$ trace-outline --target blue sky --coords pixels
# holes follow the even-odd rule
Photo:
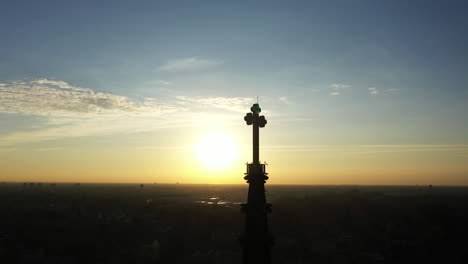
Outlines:
[[[40,144],[62,144],[62,140],[72,140],[130,133],[135,138],[170,127],[172,123],[166,120],[164,125],[145,127],[145,122],[157,122],[168,116],[187,124],[206,113],[220,112],[230,122],[258,96],[277,133],[266,137],[265,144],[290,146],[329,145],[461,145],[465,156],[468,142],[467,102],[468,96],[468,4],[464,1],[2,1],[0,24],[0,107],[0,145],[13,150],[21,146],[46,148]],[[139,113],[144,119],[129,118],[128,113]],[[101,123],[101,129],[90,129]],[[11,94],[21,94],[21,98]],[[165,142],[152,142],[157,145]]]

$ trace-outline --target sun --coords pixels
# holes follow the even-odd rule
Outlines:
[[[235,143],[233,137],[227,133],[219,132],[213,132],[203,136],[199,141],[195,147],[195,152],[198,159],[200,163],[210,171],[220,171],[225,170],[237,160],[239,153],[239,145]]]

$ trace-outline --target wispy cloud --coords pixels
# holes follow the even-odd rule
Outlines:
[[[141,117],[122,115],[120,116],[102,116],[65,118],[61,119],[50,118],[46,121],[37,129],[30,131],[19,131],[4,135],[0,135],[0,146],[11,146],[19,144],[41,142],[61,139],[94,136],[102,136],[114,134],[124,134],[148,131],[163,128],[168,126],[168,121],[160,117],[141,116]]]
[[[330,95],[335,96],[340,95],[342,92],[344,90],[351,87],[351,85],[340,83],[333,83],[335,84],[331,84],[330,87],[333,90],[330,93]]]
[[[40,117],[39,123],[33,130],[17,131],[7,134],[0,135],[0,146],[12,146],[20,144],[79,137],[137,133],[177,127],[202,127],[222,124],[227,125],[238,122],[237,112],[245,112],[255,99],[246,97],[198,97],[178,96],[163,103],[155,98],[146,98],[141,101],[136,101],[121,95],[98,92],[88,88],[76,87],[66,82],[46,79],[38,79],[31,81],[16,81],[0,84],[0,114],[19,114]],[[227,111],[212,111],[211,109],[222,109]]]
[[[138,102],[130,99],[124,96],[107,93],[99,92],[86,88],[75,87],[63,81],[59,81],[44,79],[29,81],[13,81],[0,86],[0,113],[17,113],[31,115],[54,116],[64,116],[85,115],[89,116],[102,115],[112,115],[125,113],[142,114],[158,114],[165,111],[175,110],[173,106],[166,104],[158,103],[155,98],[145,98],[143,102]]]
[[[222,109],[230,111],[238,112],[242,112],[242,113],[246,111],[246,109],[250,109],[250,105],[254,102],[254,99],[249,97],[194,97],[178,96],[175,98],[179,99],[179,103],[183,106],[188,106],[202,108],[215,108]]]
[[[52,151],[64,149],[61,147],[47,147],[45,148],[36,148],[32,149],[33,151],[40,152]]]
[[[377,95],[379,94],[379,90],[375,87],[369,87],[368,89],[368,93],[371,95]]]
[[[387,88],[389,89],[385,89],[384,92],[385,93],[395,93],[401,90],[397,88]]]
[[[352,86],[347,84],[333,83],[335,84],[331,84],[330,87],[335,90],[342,90],[348,88],[349,88]]]
[[[291,98],[289,97],[283,96],[278,98],[280,99],[279,100],[284,103],[287,104],[292,104]]]
[[[172,72],[176,72],[195,71],[204,70],[218,66],[222,65],[224,62],[220,60],[208,59],[196,57],[190,57],[188,58],[182,58],[178,59],[170,60],[163,65],[158,68],[159,71]]]
[[[209,113],[187,111],[169,112],[158,116],[150,115],[127,115],[129,114],[86,117],[61,118],[51,117],[33,131],[18,131],[0,136],[0,146],[12,146],[27,143],[33,143],[63,139],[96,136],[105,136],[119,134],[131,134],[154,131],[165,129],[201,127],[222,126],[234,124],[239,124],[238,117],[219,113]]]
[[[170,150],[181,151],[193,149],[195,147],[192,145],[184,145],[180,146],[150,146],[138,147],[136,148],[150,151],[160,151],[158,150],[166,151]]]
[[[100,135],[106,135],[114,133],[129,133],[155,129],[167,126],[169,121],[162,115],[172,113],[182,109],[173,104],[159,102],[156,98],[145,98],[141,102],[133,100],[125,96],[107,93],[98,92],[91,89],[76,87],[66,82],[46,79],[39,79],[30,81],[16,81],[4,83],[0,86],[0,114],[18,114],[42,117],[41,122],[33,131],[18,131],[0,136],[0,146],[5,146],[31,142],[38,142],[63,138],[67,138]]]
[[[424,144],[420,145],[307,145],[303,146],[299,145],[276,145],[264,146],[265,149],[270,151],[293,152],[334,152],[360,154],[366,155],[369,154],[392,153],[409,152],[443,152],[464,153],[468,153],[468,145],[459,144],[447,145],[427,145]]]
[[[168,86],[173,84],[173,82],[167,80],[163,80],[157,79],[159,80],[155,80],[154,82],[159,85]]]

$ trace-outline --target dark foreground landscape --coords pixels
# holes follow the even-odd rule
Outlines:
[[[243,216],[240,211],[240,204],[246,197],[247,185],[177,185],[155,184],[148,185],[98,184],[2,183],[0,187],[0,263],[240,263],[241,249],[237,241],[243,226]],[[274,207],[269,222],[276,241],[273,251],[273,263],[468,263],[468,187],[413,186],[409,187],[387,186],[268,186],[267,196]]]

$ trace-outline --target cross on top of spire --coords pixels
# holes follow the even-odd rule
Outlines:
[[[251,111],[254,113],[259,114],[261,111],[261,109],[258,103],[254,104],[253,105],[251,108]]]
[[[259,104],[255,103],[251,108],[252,113],[247,113],[243,120],[245,120],[247,125],[257,124],[259,127],[265,127],[265,126],[267,123],[267,121],[264,116],[259,116],[259,114],[261,111]]]

